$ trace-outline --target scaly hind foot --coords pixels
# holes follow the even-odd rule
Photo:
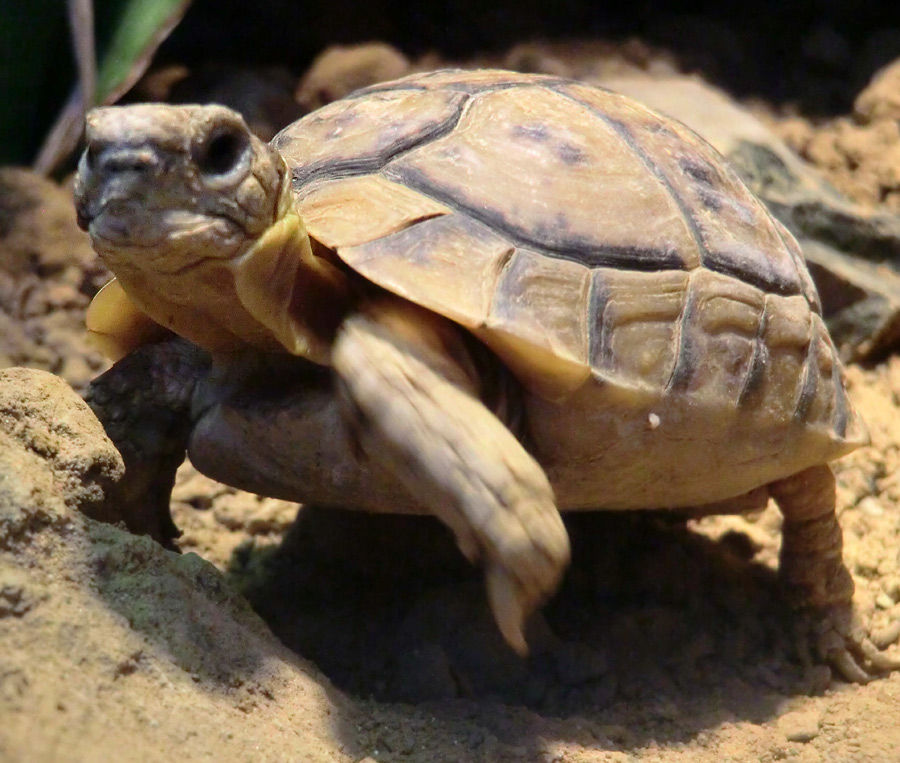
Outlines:
[[[900,621],[895,621],[886,629],[877,633],[869,631],[852,605],[836,605],[828,609],[801,612],[795,635],[801,659],[807,666],[818,663],[828,665],[845,680],[863,684],[875,678],[900,668],[900,655],[885,651],[900,638]]]
[[[862,622],[853,605],[854,582],[842,559],[842,535],[835,513],[835,482],[830,466],[820,465],[771,484],[769,488],[784,516],[783,535],[779,572],[786,599],[797,610],[799,618],[796,630],[797,643],[801,658],[806,664],[825,663],[848,681],[864,683],[881,674],[900,669],[900,657],[883,651],[900,637],[900,622],[896,622],[883,632],[872,635]]]

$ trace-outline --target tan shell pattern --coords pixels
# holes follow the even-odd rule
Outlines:
[[[642,400],[693,398],[716,410],[750,409],[781,426],[799,422],[838,442],[863,438],[845,394],[834,348],[821,318],[818,299],[795,240],[768,213],[713,148],[686,127],[611,92],[559,78],[488,71],[446,71],[412,77],[361,91],[315,112],[282,131],[273,141],[292,167],[298,206],[312,237],[373,283],[459,322],[487,343],[530,389],[550,399],[563,399],[591,382]]]

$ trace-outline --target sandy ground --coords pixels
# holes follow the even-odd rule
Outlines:
[[[85,517],[74,508],[85,498],[71,486],[87,484],[98,473],[64,454],[85,446],[73,433],[90,426],[87,411],[44,377],[5,377],[0,383],[32,391],[34,415],[50,435],[23,434],[8,397],[0,398],[0,423],[24,444],[20,450],[2,438],[4,481],[0,482],[0,759],[6,761],[122,760],[553,761],[584,763],[639,761],[900,761],[900,672],[864,686],[830,683],[825,670],[803,670],[792,648],[791,614],[780,606],[773,572],[779,543],[779,514],[771,507],[757,516],[714,518],[685,524],[665,515],[584,515],[568,519],[575,558],[562,590],[531,626],[532,656],[522,662],[503,645],[488,614],[478,574],[464,565],[443,528],[424,518],[376,517],[304,507],[240,493],[183,468],[172,500],[182,555]],[[0,366],[27,366],[52,372],[80,391],[104,363],[82,340],[83,310],[104,276],[73,220],[69,190],[6,169],[0,175]],[[848,367],[850,394],[871,428],[872,444],[836,464],[847,563],[856,578],[860,611],[878,627],[900,616],[900,359],[891,358],[873,368]],[[845,139],[851,127],[794,122],[784,128],[800,148]],[[94,434],[90,456],[111,461]]]

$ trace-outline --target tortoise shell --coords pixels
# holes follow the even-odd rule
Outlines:
[[[840,362],[821,316],[819,301],[798,245],[711,146],[685,126],[610,91],[554,77],[483,70],[434,72],[362,90],[311,114],[283,130],[272,142],[292,168],[296,202],[312,239],[376,285],[460,323],[490,347],[534,395],[528,414],[538,453],[560,494],[560,506],[598,503],[598,478],[581,476],[595,467],[616,471],[624,490],[599,505],[663,505],[675,495],[679,504],[717,500],[847,453],[868,438],[845,393]],[[715,488],[700,486],[695,461],[708,458],[719,476]],[[631,475],[638,450],[656,488],[636,489],[643,476]],[[733,484],[721,477],[735,463]],[[668,426],[654,433],[661,416]]]

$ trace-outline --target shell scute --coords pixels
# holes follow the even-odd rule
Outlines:
[[[564,394],[578,388],[590,376],[589,351],[589,314],[583,310],[572,312],[571,305],[587,305],[592,272],[582,264],[564,260],[555,260],[525,249],[517,249],[507,262],[497,282],[485,329],[476,332],[528,385],[550,397]],[[527,338],[528,347],[524,354],[519,342],[512,338]]]
[[[788,295],[805,293],[805,271],[786,248],[779,229],[769,213],[709,144],[684,125],[665,118],[623,97],[572,82],[559,88],[570,96],[591,106],[599,118],[612,124],[646,161],[649,170],[663,182],[676,200],[700,247],[702,263],[707,268],[739,278],[765,290]]]
[[[756,346],[759,341],[759,329],[764,307],[764,296],[755,288],[731,278],[702,268],[692,274],[689,304],[682,318],[680,350],[677,364],[669,385],[698,398],[721,401],[723,410],[737,410],[740,406],[743,390],[752,371]]]
[[[451,210],[438,202],[378,175],[364,175],[338,180],[321,180],[304,186],[297,198],[298,209],[310,233],[317,241],[331,248],[353,247],[391,235],[426,219],[449,214]],[[354,199],[354,203],[347,204],[348,197]]]
[[[685,271],[669,271],[650,273],[600,268],[593,271],[591,364],[598,379],[624,386],[637,386],[659,393],[665,388],[677,362],[679,322],[684,309],[690,277]]]
[[[378,170],[392,157],[415,146],[452,130],[467,99],[467,94],[443,90],[402,90],[390,89],[362,98],[337,100],[281,131],[272,142],[292,168],[295,186],[299,188],[318,177],[361,174]]]
[[[442,306],[439,312],[471,329],[485,326],[496,291],[498,275],[514,249],[509,242],[486,226],[463,215],[450,214],[428,219],[394,233],[340,249],[341,258],[360,274],[392,292],[426,307]]]
[[[385,169],[387,176],[453,206],[504,233],[523,247],[540,250],[549,257],[567,257],[591,265],[620,265],[648,270],[694,267],[700,263],[696,243],[675,200],[662,183],[649,176],[644,161],[616,132],[585,107],[549,89],[533,86],[486,92],[471,99],[454,130],[395,159]]]

